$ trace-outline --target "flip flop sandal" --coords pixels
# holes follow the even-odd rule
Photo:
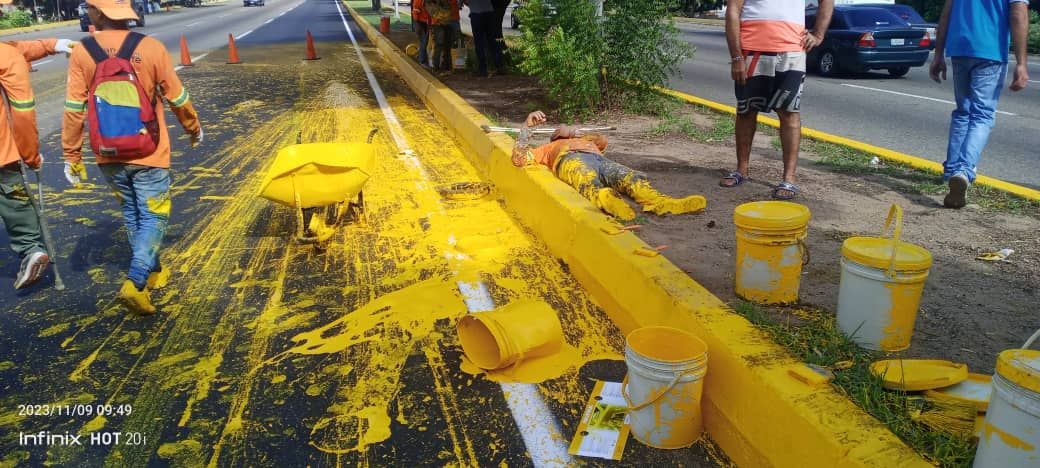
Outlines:
[[[738,171],[732,171],[719,182],[719,186],[726,188],[733,188],[738,186],[744,183],[748,178],[744,176]],[[731,180],[734,182],[731,184],[725,184],[725,182]]]
[[[776,185],[772,193],[772,198],[779,200],[791,200],[795,198],[800,191],[800,187],[794,184],[786,182],[781,182]],[[782,191],[790,192],[790,195],[786,195],[782,194]]]

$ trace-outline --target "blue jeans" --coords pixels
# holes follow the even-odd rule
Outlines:
[[[170,174],[168,169],[120,163],[99,165],[109,184],[121,203],[132,254],[128,277],[139,289],[143,289],[151,272],[159,270],[159,249],[168,225],[171,204],[170,197]]]
[[[967,177],[969,181],[974,182],[976,175],[976,167],[994,125],[996,106],[1005,81],[1007,67],[1007,63],[969,57],[952,57],[952,69],[956,108],[952,114],[948,141],[947,158],[944,164],[944,180],[948,181],[953,175],[961,174]]]
[[[430,27],[427,23],[419,22],[414,22],[415,29],[418,36],[418,62],[422,65],[426,66],[429,65],[428,48],[428,44],[430,36]]]

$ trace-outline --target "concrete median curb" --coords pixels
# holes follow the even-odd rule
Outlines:
[[[79,24],[79,19],[57,22],[56,22],[30,26],[0,30],[0,37],[11,35],[46,30],[66,26]]]
[[[841,145],[873,155],[881,159],[905,165],[914,168],[938,174],[943,174],[943,166],[939,163],[915,156],[816,130],[802,127],[803,136],[814,140]],[[976,184],[1006,192],[1028,200],[1040,201],[1040,191],[994,178],[980,175],[976,180]],[[700,105],[722,113],[736,114],[734,107],[671,89],[660,88],[661,92],[693,104]],[[779,128],[779,120],[759,115],[758,122],[774,128]]]
[[[930,466],[880,423],[828,386],[811,386],[791,377],[791,372],[803,372],[808,369],[663,256],[644,256],[634,253],[649,246],[632,233],[609,234],[617,224],[542,167],[518,169],[509,161],[513,140],[501,134],[486,135],[479,125],[491,123],[465,100],[419,66],[348,5],[351,15],[398,73],[445,126],[451,130],[472,161],[497,186],[511,211],[569,266],[571,272],[624,333],[641,326],[665,324],[695,333],[709,344],[710,358],[703,405],[706,429],[732,460],[742,466],[832,467],[837,466]]]

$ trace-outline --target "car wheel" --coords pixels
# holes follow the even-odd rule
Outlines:
[[[910,67],[906,66],[900,67],[894,67],[887,70],[890,75],[894,77],[901,77],[906,75],[910,71]]]
[[[817,69],[822,76],[833,76],[839,71],[839,66],[836,54],[832,51],[828,50],[821,53],[816,66]]]

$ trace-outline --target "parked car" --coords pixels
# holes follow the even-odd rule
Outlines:
[[[510,29],[520,29],[520,19],[516,14],[516,10],[523,7],[526,3],[526,0],[514,0],[507,8],[510,18]],[[556,12],[556,8],[551,2],[542,0],[544,5],[545,5],[548,15],[554,15]]]
[[[265,6],[265,0],[243,0],[243,7],[258,6]]]
[[[145,18],[146,8],[144,1],[133,1],[132,6],[139,18],[139,21],[130,20],[129,25],[131,27],[144,27],[146,22]],[[79,18],[81,30],[83,32],[87,32],[91,23],[88,15],[86,2],[81,2],[78,7]]]
[[[924,30],[927,34],[930,42],[930,49],[934,49],[936,37],[937,24],[926,22],[923,18],[913,7],[903,4],[867,4],[862,6],[883,8],[893,13],[900,18],[908,23],[912,28]]]
[[[903,20],[887,9],[871,7],[851,6],[835,6],[831,23],[822,44],[811,51],[806,59],[809,67],[824,76],[831,76],[840,72],[862,72],[882,69],[887,70],[893,77],[905,76],[911,68],[924,65],[930,54],[931,41],[924,30],[912,28],[909,23]],[[806,10],[806,24],[809,29],[815,24],[816,10]]]

